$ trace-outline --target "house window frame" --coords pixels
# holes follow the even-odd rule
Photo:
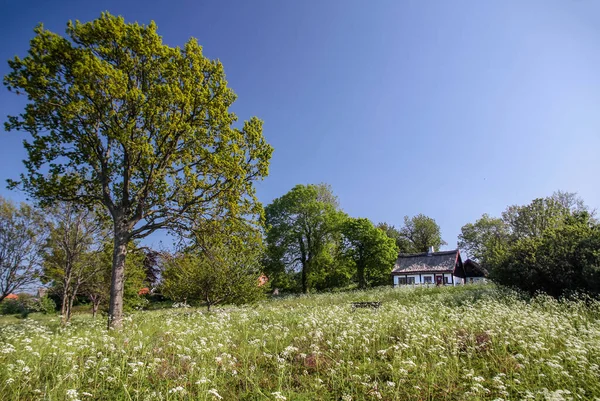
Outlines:
[[[433,276],[431,275],[425,275],[427,276],[423,276],[423,284],[433,284],[434,282]]]

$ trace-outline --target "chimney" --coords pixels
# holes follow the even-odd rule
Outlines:
[[[432,255],[434,252],[434,247],[432,246],[430,246],[428,251],[428,255]]]

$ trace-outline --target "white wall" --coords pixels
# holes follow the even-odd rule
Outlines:
[[[417,273],[416,275],[406,275],[407,278],[413,277],[415,281],[414,284],[425,284],[424,278],[427,276],[431,277],[431,284],[435,285],[435,274],[422,274],[420,277]],[[450,273],[445,273],[443,277],[448,278],[449,282],[450,283],[446,285],[460,285],[465,284],[463,279],[459,277],[454,276]],[[393,276],[393,285],[395,286],[399,285],[399,278],[405,276]],[[485,278],[474,278],[473,282],[485,282]]]

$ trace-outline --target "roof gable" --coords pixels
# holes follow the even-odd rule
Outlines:
[[[404,273],[442,272],[453,273],[458,262],[461,266],[460,254],[458,250],[454,250],[450,251],[446,251],[429,253],[407,254],[400,254],[398,258],[392,273]]]
[[[488,273],[487,269],[486,269],[476,262],[470,259],[467,259],[464,263],[464,268],[466,276],[467,277],[487,277]]]

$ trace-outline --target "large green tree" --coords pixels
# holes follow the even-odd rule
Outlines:
[[[395,240],[391,238],[382,230],[374,226],[372,222],[365,218],[349,218],[342,224],[342,234],[343,232],[345,255],[354,263],[356,270],[356,275],[359,288],[363,289],[371,285],[384,284],[390,280],[390,274],[393,266],[398,256],[398,250]]]
[[[333,248],[331,244],[339,234],[340,225],[345,218],[345,214],[339,210],[337,199],[333,194],[330,187],[324,184],[317,185],[298,185],[281,197],[276,199],[265,208],[267,232],[267,269],[270,275],[281,275],[287,271],[301,271],[301,289],[303,293],[307,293],[311,285],[311,275],[321,270],[320,262],[330,260],[324,253]]]
[[[122,324],[123,290],[127,244],[160,229],[185,232],[196,220],[258,218],[263,208],[256,200],[253,182],[266,176],[272,151],[262,135],[262,122],[254,117],[238,128],[232,126],[238,118],[228,109],[237,97],[227,85],[222,64],[203,55],[201,47],[193,37],[181,48],[164,45],[155,24],[126,23],[123,18],[105,13],[89,23],[68,22],[65,38],[38,25],[27,56],[9,60],[11,70],[3,81],[10,91],[27,94],[28,103],[21,115],[9,117],[5,129],[27,131],[33,139],[25,141],[27,157],[24,163],[27,171],[18,180],[10,182],[10,187],[19,187],[44,204],[67,201],[89,207],[102,204],[112,219],[114,245],[109,312],[109,326],[118,327]]]
[[[429,247],[433,246],[435,251],[439,251],[440,247],[448,244],[441,238],[441,231],[439,226],[433,218],[420,214],[412,217],[404,216],[404,225],[400,230],[401,236],[407,240],[409,244],[409,251],[415,253],[428,251]]]

